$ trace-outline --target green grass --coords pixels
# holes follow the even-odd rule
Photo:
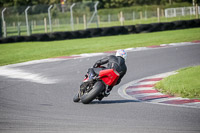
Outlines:
[[[0,44],[0,66],[4,65],[11,64],[28,61],[53,57],[73,55],[78,54],[85,53],[100,52],[114,50],[123,48],[138,47],[165,44],[176,42],[183,42],[187,41],[200,40],[200,28],[195,28],[191,29],[179,30],[159,32],[149,33],[136,34],[124,35],[104,37],[100,37],[83,39],[65,40],[61,41],[41,42],[28,42],[18,43]]]
[[[179,74],[173,75],[168,77],[156,84],[156,88],[162,92],[167,94],[184,97],[189,98],[195,98],[200,99],[200,66],[194,66],[196,67],[191,67],[179,70],[178,73]]]

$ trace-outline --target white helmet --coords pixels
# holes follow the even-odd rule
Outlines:
[[[116,55],[116,56],[120,56],[126,60],[127,56],[127,54],[125,50],[121,49],[119,50],[117,50]]]

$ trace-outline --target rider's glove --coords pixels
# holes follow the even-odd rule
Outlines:
[[[102,65],[100,64],[102,64],[100,60],[99,60],[94,64],[93,68],[97,68],[98,67]]]
[[[97,68],[99,66],[98,63],[95,63],[93,66],[93,68]]]

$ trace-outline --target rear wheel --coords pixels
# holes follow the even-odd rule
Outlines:
[[[90,90],[92,91],[86,92],[80,97],[81,102],[85,104],[89,104],[93,100],[105,89],[105,85],[101,82],[103,81],[97,81],[94,85],[92,89]]]

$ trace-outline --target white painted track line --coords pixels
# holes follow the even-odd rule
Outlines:
[[[44,75],[32,73],[24,71],[25,70],[11,68],[5,67],[0,67],[0,76],[4,76],[4,77],[17,79],[26,80],[26,81],[38,83],[43,84],[56,84],[54,83],[58,82],[58,80],[52,79],[50,79],[44,76]]]

